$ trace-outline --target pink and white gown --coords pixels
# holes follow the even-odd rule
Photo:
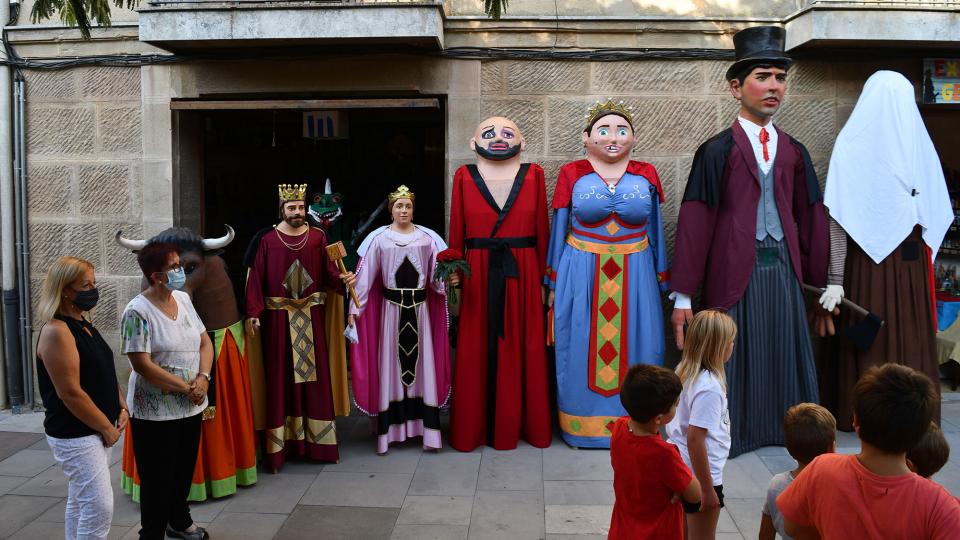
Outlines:
[[[362,307],[351,304],[350,313],[356,316],[357,343],[351,346],[352,382],[355,402],[361,411],[376,418],[377,453],[385,453],[391,443],[422,436],[424,448],[437,449],[441,448],[440,409],[445,407],[450,393],[450,370],[445,285],[432,279],[437,256],[446,246],[437,233],[417,225],[412,233],[402,234],[385,227],[373,231],[358,248],[360,258],[355,289]]]

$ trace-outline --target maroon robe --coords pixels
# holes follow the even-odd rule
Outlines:
[[[324,320],[324,307],[320,300],[327,291],[336,290],[342,285],[339,270],[327,255],[325,234],[319,229],[310,227],[306,243],[298,251],[287,246],[298,247],[305,238],[284,235],[273,228],[260,238],[247,281],[246,294],[246,317],[260,319],[263,336],[263,352],[267,402],[264,465],[270,471],[279,471],[288,457],[305,457],[316,460],[336,462],[339,458],[334,420],[335,416]],[[298,340],[312,330],[313,367],[307,362],[295,367],[291,336],[291,324],[300,330]],[[309,324],[303,319],[295,320],[309,312]],[[289,300],[300,298],[300,304]],[[305,353],[310,350],[303,341]],[[298,261],[300,270],[294,266]]]
[[[677,226],[675,255],[671,271],[671,290],[693,296],[702,290],[702,307],[729,309],[742,297],[755,265],[756,255],[757,207],[761,196],[756,160],[751,144],[739,122],[735,121],[732,127],[703,144],[698,151],[681,207]],[[806,151],[785,132],[777,128],[779,136],[774,171],[775,198],[792,266],[798,280],[819,287],[825,287],[829,247],[826,213]]]
[[[459,451],[470,451],[485,443],[501,451],[515,448],[521,436],[534,447],[548,447],[552,437],[544,320],[541,285],[545,270],[549,233],[543,169],[535,164],[523,164],[502,212],[474,166],[462,166],[455,173],[452,195],[449,238],[450,248],[464,253],[473,275],[464,279],[453,385],[450,445]],[[499,298],[503,298],[502,315],[497,313]],[[498,282],[504,286],[501,297],[497,288]]]

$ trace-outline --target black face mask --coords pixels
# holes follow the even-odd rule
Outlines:
[[[99,292],[97,288],[94,288],[89,290],[79,291],[77,292],[75,297],[72,301],[76,307],[82,311],[90,311],[97,305],[99,298]]]
[[[476,143],[475,148],[475,152],[482,158],[494,161],[501,161],[509,159],[518,155],[521,150],[521,145],[519,144],[509,146],[506,150],[496,151],[490,151]]]

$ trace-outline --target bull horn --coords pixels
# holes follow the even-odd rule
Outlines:
[[[235,232],[231,226],[225,224],[227,234],[219,238],[211,239],[203,239],[202,242],[204,250],[207,251],[221,249],[231,243],[235,236]]]
[[[140,239],[136,240],[128,239],[122,235],[122,230],[118,230],[115,236],[115,242],[121,246],[135,252],[142,250],[147,245],[148,241]]]

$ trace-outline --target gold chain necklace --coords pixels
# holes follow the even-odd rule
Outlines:
[[[296,242],[292,244],[288,243],[283,239],[281,234],[279,230],[275,229],[276,234],[281,243],[285,246],[292,251],[300,251],[306,244],[309,238],[310,229],[309,226],[306,232],[303,236],[303,240]]]

